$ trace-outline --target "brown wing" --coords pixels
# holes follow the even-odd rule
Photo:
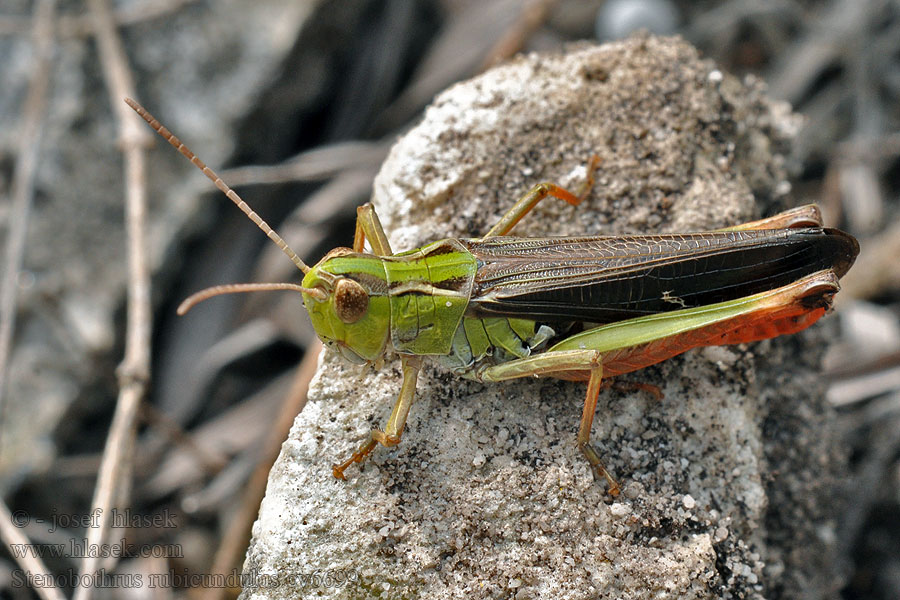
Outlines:
[[[637,316],[722,302],[780,287],[814,272],[831,268],[840,277],[848,270],[859,250],[855,239],[839,230],[814,228],[738,231],[669,235],[533,238],[496,237],[485,240],[462,240],[478,262],[474,292],[468,308],[469,315],[519,317],[539,320],[609,322]]]

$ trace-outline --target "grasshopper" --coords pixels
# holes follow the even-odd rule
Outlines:
[[[576,206],[589,191],[598,159],[591,158],[584,187],[578,195],[549,182],[535,185],[480,239],[443,239],[417,249],[395,254],[371,203],[359,207],[352,248],[335,248],[310,268],[233,190],[141,106],[129,99],[125,101],[161,135],[207,175],[305,274],[301,283],[219,285],[190,296],[177,310],[181,315],[199,302],[219,294],[264,290],[298,290],[313,326],[322,343],[354,364],[378,364],[389,351],[400,355],[403,379],[397,399],[384,429],[376,429],[348,459],[332,467],[335,478],[344,479],[347,467],[364,461],[379,444],[389,447],[399,443],[414,398],[417,376],[427,359],[460,376],[487,383],[536,376],[588,382],[576,445],[588,462],[595,480],[606,480],[611,496],[620,491],[589,439],[601,384],[609,377],[641,369],[697,347],[751,342],[797,332],[812,325],[829,310],[840,279],[851,267],[860,249],[855,237],[824,226],[817,206],[807,205],[763,219],[720,230],[685,234],[530,238],[508,236],[513,227],[542,200],[551,196]],[[373,252],[364,252],[367,240]]]

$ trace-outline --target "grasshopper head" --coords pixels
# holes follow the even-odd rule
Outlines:
[[[276,232],[264,221],[212,170],[197,157],[174,135],[134,100],[126,99],[126,103],[134,109],[147,123],[196,166],[281,249],[305,275],[302,286],[286,283],[237,284],[217,286],[193,294],[178,307],[178,314],[184,314],[198,303],[212,297],[224,294],[266,290],[289,290],[301,292],[314,329],[325,344],[337,350],[347,359],[359,363],[376,360],[384,353],[390,335],[390,312],[385,271],[380,258],[355,252],[346,248],[339,248],[330,252],[314,267],[307,266]]]
[[[303,293],[303,300],[314,329],[325,345],[337,351],[350,362],[361,363],[375,360],[384,353],[390,334],[390,310],[388,301],[386,278],[381,260],[375,256],[357,253],[347,248],[337,248],[330,252],[306,273],[302,283],[303,287],[321,293]]]

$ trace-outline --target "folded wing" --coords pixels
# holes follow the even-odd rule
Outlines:
[[[778,288],[817,271],[832,268],[839,278],[849,269],[859,250],[855,238],[835,229],[812,227],[787,229],[710,232],[692,234],[541,238],[496,237],[485,240],[462,240],[479,264],[468,312],[472,316],[507,316],[552,321],[610,322],[638,316],[711,304]]]

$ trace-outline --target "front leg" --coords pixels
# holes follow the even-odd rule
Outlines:
[[[379,443],[386,447],[393,446],[399,444],[409,411],[414,400],[417,378],[422,365],[422,357],[410,355],[403,355],[401,360],[403,379],[399,395],[384,430],[375,429],[371,431],[370,439],[366,442],[346,460],[341,463],[332,466],[334,477],[343,480],[345,479],[344,471],[353,463],[362,463],[373,451]]]
[[[392,256],[393,253],[387,236],[371,202],[368,202],[357,208],[357,217],[353,247],[353,251],[362,253],[364,250],[364,244],[367,238],[373,250],[373,253],[380,256]]]

